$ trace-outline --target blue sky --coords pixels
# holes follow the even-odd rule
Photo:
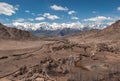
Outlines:
[[[75,22],[80,21],[78,22],[85,23],[91,23],[98,22],[102,23],[103,22],[107,22],[107,23],[115,21],[119,19],[120,17],[120,0],[0,0],[0,22],[4,24],[9,24],[15,22],[30,22],[34,23],[45,22],[53,23],[54,22],[58,23]],[[8,7],[13,6],[10,8]]]

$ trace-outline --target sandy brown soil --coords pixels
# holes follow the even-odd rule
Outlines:
[[[47,61],[54,60],[53,63],[58,63],[56,64],[57,66],[56,67],[50,66],[53,67],[52,70],[55,69],[55,70],[54,74],[50,74],[53,72],[51,71],[47,73],[52,79],[53,79],[57,81],[65,81],[69,81],[69,79],[76,79],[77,76],[78,78],[79,79],[74,81],[81,81],[79,78],[81,75],[83,80],[87,81],[87,79],[88,78],[89,78],[97,78],[91,75],[91,74],[99,76],[99,73],[103,74],[100,76],[106,75],[106,76],[109,75],[104,73],[104,72],[108,73],[108,70],[117,70],[119,71],[119,69],[115,69],[120,67],[119,61],[120,63],[120,50],[116,50],[120,48],[115,45],[118,45],[120,42],[118,41],[114,43],[113,41],[105,42],[107,41],[102,42],[98,41],[93,43],[93,40],[92,42],[84,43],[81,39],[81,43],[80,40],[75,42],[68,39],[68,41],[39,41],[24,41],[26,42],[20,41],[1,41],[0,52],[0,76],[1,80],[0,81],[7,81],[7,79],[11,81],[13,80],[18,81],[16,80],[25,81],[22,79],[28,78],[26,77],[25,77],[27,72],[26,72],[22,74],[18,74],[15,72],[17,72],[23,67],[27,67],[28,69],[28,74],[31,66],[31,68],[36,65],[41,65],[39,61],[43,61],[46,65],[46,62],[44,62],[46,58],[51,59]],[[65,65],[64,63],[60,64],[59,63],[60,60],[64,60],[66,61]],[[68,73],[64,74],[64,72],[61,72],[61,70],[66,71],[68,71]],[[83,78],[84,73],[86,76],[87,78]],[[56,71],[60,71],[60,73],[56,73]],[[58,67],[61,67],[65,69],[61,69]],[[94,51],[95,55],[92,55]],[[43,79],[43,76],[41,75],[42,78],[39,79]],[[112,46],[114,47],[112,50]],[[41,81],[43,80],[39,80],[37,81]],[[36,74],[34,73],[33,73],[34,75]],[[16,73],[17,77],[15,75]],[[99,81],[101,79],[97,80]]]

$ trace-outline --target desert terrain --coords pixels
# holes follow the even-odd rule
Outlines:
[[[7,29],[7,32],[2,35],[3,32],[0,31],[1,35],[0,38],[0,81],[120,81],[120,21],[118,21],[113,24],[102,30],[89,30],[78,33],[78,32],[74,34],[70,35],[55,37],[45,37],[37,38],[35,37],[31,34],[26,34],[24,37],[24,34],[20,35],[18,39],[17,36],[16,31],[14,31]],[[0,26],[0,28],[4,29],[5,28],[6,30],[6,27]],[[3,36],[7,36],[5,37],[3,39]],[[25,39],[26,37],[27,35],[27,39]],[[20,33],[19,31],[18,34]],[[35,40],[30,40],[33,39]]]

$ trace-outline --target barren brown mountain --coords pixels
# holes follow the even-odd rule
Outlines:
[[[98,38],[99,37],[103,37],[108,39],[108,38],[117,40],[120,39],[120,35],[119,37],[120,33],[120,20],[117,21],[111,25],[97,33]]]
[[[0,81],[120,81],[120,35],[120,21],[116,22],[110,26],[102,30],[93,30],[85,31],[75,34],[65,36],[61,37],[42,37],[38,40],[31,41],[29,40],[17,41],[19,40],[9,40],[3,39],[5,40],[0,40]],[[14,33],[12,29],[11,31],[8,27],[1,25],[0,34],[1,32],[1,39],[4,35],[9,38],[12,36],[16,38],[18,36],[22,34],[24,37],[22,38],[26,37],[26,35],[24,36],[25,31],[19,34],[20,33]],[[8,30],[12,32],[5,31]],[[27,33],[27,37],[29,37],[28,35]],[[20,29],[19,32],[21,31]]]
[[[19,29],[13,28],[8,27],[1,24],[0,25],[0,39],[19,39],[17,40],[24,39],[31,39],[35,38],[35,36],[29,32],[28,31],[24,31]]]

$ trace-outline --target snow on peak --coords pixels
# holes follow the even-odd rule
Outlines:
[[[82,24],[78,21],[79,22],[67,23],[49,23],[45,22],[37,23],[23,22],[25,23],[19,22],[15,22],[12,24],[13,26],[19,28],[17,29],[30,30],[34,30],[32,31],[39,30],[59,30],[57,29],[61,30],[65,28],[77,29],[81,29],[85,26]]]

